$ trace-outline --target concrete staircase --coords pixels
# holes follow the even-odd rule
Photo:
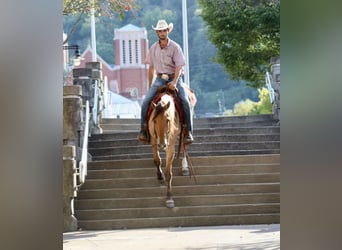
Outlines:
[[[259,224],[280,223],[280,157],[279,128],[269,115],[216,118],[200,118],[194,120],[194,130],[195,143],[187,147],[195,173],[196,179],[181,175],[181,160],[174,160],[173,179],[173,191],[176,208],[171,209],[165,208],[165,199],[166,187],[160,185],[157,180],[150,145],[141,144],[136,138],[139,128],[139,120],[125,119],[103,120],[101,126],[105,133],[98,135],[92,135],[89,141],[89,152],[92,156],[93,161],[88,163],[88,173],[86,182],[82,187],[75,202],[75,215],[78,220],[80,228],[90,230],[160,227],[177,227],[215,225]]]

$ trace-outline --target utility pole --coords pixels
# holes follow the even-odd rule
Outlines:
[[[97,61],[96,41],[95,21],[94,12],[95,1],[93,0],[93,2],[91,10],[91,38],[92,56],[92,61],[95,62]]]
[[[187,18],[187,5],[186,0],[182,0],[182,11],[183,29],[183,49],[186,61],[184,76],[184,80],[186,84],[190,87],[189,67],[189,62],[188,43],[188,37]]]

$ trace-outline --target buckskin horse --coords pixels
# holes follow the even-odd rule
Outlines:
[[[150,137],[150,143],[152,147],[154,162],[157,169],[157,177],[161,184],[166,183],[167,187],[166,200],[166,207],[173,208],[175,205],[172,194],[171,181],[172,183],[172,166],[175,154],[175,146],[179,135],[179,147],[183,146],[184,156],[182,163],[182,171],[183,175],[189,175],[190,173],[187,161],[188,157],[185,146],[182,142],[182,135],[181,133],[182,129],[180,119],[180,113],[177,109],[174,98],[174,94],[170,89],[166,88],[152,101],[148,124]],[[165,176],[162,170],[162,161],[158,150],[165,151],[166,156],[165,163]],[[192,98],[195,98],[193,92],[189,89]],[[194,108],[194,102],[190,98],[192,106]],[[180,149],[178,153],[179,156]]]

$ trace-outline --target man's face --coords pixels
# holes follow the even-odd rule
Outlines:
[[[160,40],[164,40],[167,39],[169,31],[168,29],[163,29],[165,30],[157,30],[156,32]]]

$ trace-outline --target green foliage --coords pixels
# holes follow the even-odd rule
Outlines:
[[[134,9],[138,7],[135,0],[79,0],[63,0],[63,15],[89,14],[90,14],[91,8],[93,8],[96,15],[99,16],[105,15],[106,16],[111,16],[115,13],[122,17],[124,11],[128,11]]]
[[[264,83],[264,76],[266,69],[270,66],[269,61],[272,56],[279,56],[280,52],[280,1],[272,0],[213,0],[209,1],[205,0],[198,0],[199,4],[202,8],[201,15],[208,26],[208,32],[209,38],[217,48],[218,52],[215,61],[222,64],[233,80],[245,80],[252,86],[256,88],[261,87]]]
[[[198,100],[195,110],[196,114],[213,113],[219,113],[218,99],[220,98],[226,109],[233,109],[235,103],[248,98],[253,101],[258,101],[258,96],[257,89],[249,87],[247,81],[242,81],[234,80],[225,70],[223,65],[216,62],[214,60],[218,53],[218,48],[207,38],[208,28],[200,15],[201,11],[196,0],[187,0],[189,60],[190,86],[195,92]],[[155,32],[151,26],[155,26],[159,19],[165,19],[169,22],[174,22],[174,28],[170,34],[170,38],[174,40],[183,46],[182,23],[182,6],[181,1],[159,0],[135,0],[139,7],[133,11],[123,11],[123,20],[116,13],[111,16],[102,14],[95,17],[96,27],[96,39],[97,53],[110,64],[114,64],[114,46],[113,41],[114,33],[114,29],[123,27],[128,24],[132,24],[141,27],[145,27],[148,33],[149,45],[158,40]],[[73,33],[70,37],[68,43],[81,45],[79,46],[82,53],[90,43],[91,35],[90,18],[87,12],[80,16],[80,20],[77,25]],[[63,15],[63,27],[65,32],[70,31],[79,15]]]
[[[270,101],[269,94],[268,90],[264,87],[258,89],[259,97],[259,101],[255,102],[249,99],[244,100],[239,102],[234,105],[234,109],[232,110],[233,111],[229,110],[223,114],[227,116],[233,115],[240,116],[240,115],[265,114],[271,114],[272,112],[272,105]]]

